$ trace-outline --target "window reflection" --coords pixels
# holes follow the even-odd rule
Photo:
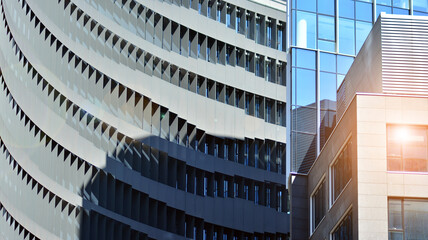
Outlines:
[[[309,48],[316,48],[316,31],[317,33],[316,24],[316,14],[306,12],[296,11],[296,20],[295,24],[296,32],[296,38],[295,42],[296,46],[300,47]]]
[[[335,11],[335,1],[329,0],[318,0],[318,13],[326,14],[327,15],[334,15]]]
[[[316,12],[316,0],[298,0],[294,2],[297,4],[297,9],[302,10],[313,12]],[[295,4],[294,6],[296,6]]]
[[[314,70],[301,69],[297,68],[296,71],[295,88],[296,86],[296,100],[295,104],[302,106],[306,106],[315,103],[315,99],[316,93],[315,89],[316,77],[315,79],[316,74]]]
[[[354,20],[339,18],[339,52],[342,53],[351,55],[355,54],[355,45],[354,43],[355,39],[355,35]]]
[[[421,172],[428,172],[427,139],[427,127],[402,126],[396,125],[398,126],[387,126],[387,147],[388,169],[390,171],[398,171]]]
[[[356,52],[358,53],[366,39],[371,30],[372,26],[372,24],[367,22],[363,22],[357,21],[356,24]]]
[[[303,68],[313,69],[316,70],[315,51],[300,49],[293,49],[293,66],[297,66]]]
[[[413,0],[413,10],[416,11],[428,12],[428,1],[424,0]]]
[[[354,3],[356,3],[352,0],[339,0],[339,16],[341,17],[352,18],[353,20],[354,16]]]
[[[320,100],[327,100],[336,101],[336,74],[321,72],[320,73]]]
[[[390,6],[391,6],[391,0],[377,0],[376,3],[381,5]]]
[[[428,201],[420,199],[388,199],[388,218],[389,238],[390,240],[401,239],[405,236],[405,239],[428,239],[428,230],[426,224],[428,221]]]
[[[377,18],[378,18],[381,12],[386,12],[384,13],[391,14],[392,12],[391,7],[384,6],[380,5],[377,5],[376,8],[376,14]]]
[[[372,5],[371,3],[359,2],[357,0],[356,5],[356,19],[359,20],[370,22],[372,21]]]
[[[336,55],[327,53],[320,52],[320,71],[324,71],[334,73],[336,73]]]
[[[393,0],[393,7],[396,7],[405,9],[409,9],[409,0]]]
[[[337,55],[337,71],[339,74],[343,74],[345,75],[348,71],[352,64],[354,59],[353,57],[344,56],[340,55]]]
[[[319,27],[318,37],[321,39],[329,40],[334,41],[335,39],[335,30],[334,18],[329,16],[318,15],[318,29]]]

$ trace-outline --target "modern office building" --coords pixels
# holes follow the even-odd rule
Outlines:
[[[289,64],[291,74],[287,90],[289,106],[287,110],[291,116],[288,131],[289,140],[288,151],[291,155],[291,172],[307,173],[315,159],[324,145],[337,121],[335,102],[336,102],[336,91],[341,84],[348,70],[370,31],[380,12],[407,15],[428,15],[428,2],[424,0],[312,0],[305,1],[298,0],[291,0],[290,5],[290,58],[291,64]]]
[[[0,239],[243,239],[287,239],[289,234],[288,195],[286,187],[286,141],[286,45],[287,6],[285,2],[266,0],[243,1],[235,0],[122,0],[1,0],[0,53],[0,213]]]
[[[296,173],[292,174],[290,187],[291,205],[292,239],[426,239],[428,235],[426,224],[428,217],[428,126],[428,64],[427,60],[428,46],[428,18],[424,17],[382,14],[360,51],[338,91],[337,125],[307,175]]]

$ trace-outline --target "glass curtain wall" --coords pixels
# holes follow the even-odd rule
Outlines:
[[[422,0],[292,0],[290,8],[291,17],[290,46],[291,62],[290,67],[291,79],[289,88],[291,99],[290,109],[291,121],[291,172],[307,172],[321,149],[330,135],[336,123],[336,92],[369,33],[380,12],[400,14],[428,15],[428,1]]]

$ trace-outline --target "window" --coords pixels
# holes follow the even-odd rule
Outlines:
[[[332,240],[352,240],[353,238],[352,229],[353,231],[352,220],[352,210],[348,212],[335,229],[332,233]]]
[[[261,24],[261,20],[259,15],[257,15],[256,18],[256,30],[255,28],[256,34],[256,42],[260,44],[261,44],[261,31],[260,33],[261,29],[260,28]]]
[[[227,198],[228,196],[228,184],[229,184],[228,180],[224,180],[224,182],[222,183],[224,183],[223,187],[224,193],[224,198]]]
[[[231,18],[232,10],[229,4],[227,4],[226,20],[226,23],[227,27],[234,27],[231,24]]]
[[[274,80],[272,76],[271,75],[272,64],[270,60],[268,58],[265,64],[266,66],[266,75],[265,77],[266,81],[273,82],[274,82]]]
[[[428,12],[428,2],[424,0],[413,0],[413,5],[414,15],[419,14],[415,11]],[[418,13],[421,14],[423,13]]]
[[[343,18],[339,18],[339,52],[342,53],[352,55],[356,54],[355,53],[355,43],[354,45],[355,37],[355,21],[353,20]]]
[[[311,198],[311,219],[312,233],[324,217],[326,212],[326,187],[325,180],[323,179],[312,195]]]
[[[283,32],[282,25],[278,25],[277,34],[277,49],[281,51],[283,50],[283,44],[282,46],[283,36]]]
[[[241,17],[240,16],[240,11],[238,7],[238,10],[236,12],[236,18],[235,25],[236,33],[239,33],[241,31],[240,28]]]
[[[282,190],[278,190],[280,191],[277,191],[277,211],[280,212],[282,211]]]
[[[267,171],[271,171],[271,149],[269,144],[265,144],[265,153],[266,169]]]
[[[256,55],[256,59],[255,70],[255,75],[257,76],[261,76],[261,60],[259,55]]]
[[[371,21],[370,23],[366,22],[356,21],[356,52],[358,53],[362,46],[365,41],[366,37],[367,37],[371,30],[372,26]]]
[[[208,192],[208,179],[205,175],[204,177],[204,196],[207,196]]]
[[[221,22],[221,5],[220,2],[217,6],[217,21]]]
[[[282,171],[282,158],[281,160],[282,154],[282,146],[280,145],[276,148],[277,166],[278,173],[281,173]]]
[[[267,101],[266,108],[265,121],[269,123],[273,123],[271,121],[272,108],[272,104],[271,106],[272,103],[269,101],[268,103]]]
[[[428,231],[426,227],[426,223],[428,220],[428,200],[424,199],[388,199],[388,219],[389,239],[393,240],[398,239],[428,239]]]
[[[255,100],[255,116],[259,118],[260,118],[261,115],[260,110],[260,103],[261,101],[259,97],[256,97]]]
[[[249,154],[249,146],[248,139],[245,140],[244,149],[245,149],[244,154],[244,165],[247,166],[248,166],[249,158],[248,160]]]
[[[391,125],[387,127],[387,152],[388,170],[391,171],[426,172],[428,171],[427,140],[427,127]]]
[[[234,162],[238,162],[238,158],[239,154],[238,146],[236,142],[233,143],[234,151]]]
[[[316,15],[317,14],[300,11],[296,11],[295,13],[296,15],[296,19],[294,23],[295,24],[294,29],[296,29],[296,33],[293,37],[293,45],[304,48],[316,48],[316,34],[317,32]]]
[[[348,141],[344,146],[342,150],[338,155],[338,156],[334,162],[331,167],[332,189],[332,196],[333,202],[336,200],[347,184],[350,181],[352,173],[351,168],[352,161],[351,148],[351,141]]]
[[[268,20],[266,22],[266,35],[267,39],[266,40],[266,44],[268,47],[272,47],[272,20],[268,18]]]
[[[259,168],[259,145],[257,141],[254,144],[254,158],[255,162],[254,160],[255,166],[254,164],[255,168]]]
[[[255,204],[258,205],[259,205],[259,186],[257,185],[253,186],[255,187],[254,191],[255,195],[254,198],[255,196]]]

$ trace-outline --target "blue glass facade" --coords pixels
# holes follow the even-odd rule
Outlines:
[[[291,29],[290,33],[291,75],[290,88],[291,134],[291,172],[307,172],[329,136],[336,123],[336,91],[342,82],[354,59],[360,50],[374,23],[381,12],[399,14],[428,15],[428,0],[292,0],[290,8],[290,23]]]

